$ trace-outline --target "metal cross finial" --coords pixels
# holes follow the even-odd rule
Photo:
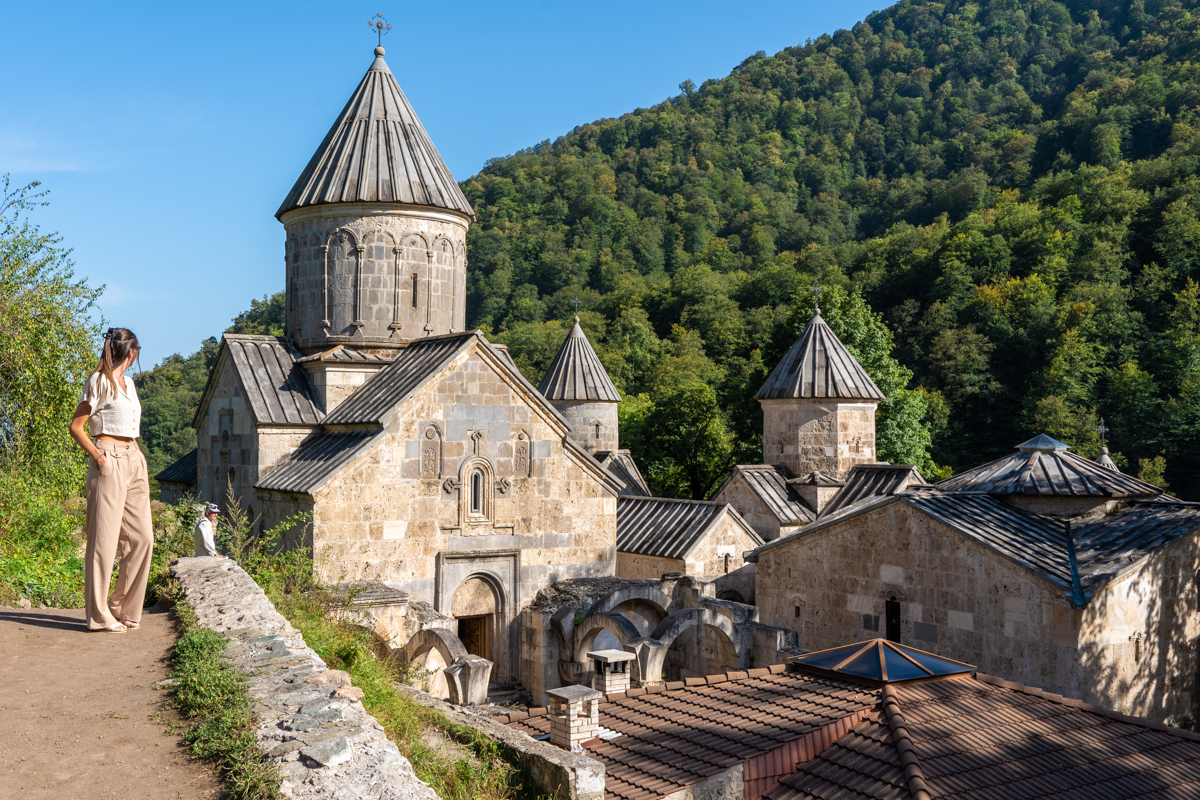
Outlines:
[[[581,303],[577,295],[576,295],[573,301],[572,301],[575,307],[576,315],[578,315],[579,307]]]
[[[1096,430],[1100,434],[1102,447],[1106,445],[1106,435],[1110,430],[1105,426],[1104,419],[1100,418],[1100,423]]]
[[[812,288],[814,295],[814,314],[819,315],[820,312],[819,307],[819,296],[822,289],[819,284],[819,280],[815,280]]]
[[[382,35],[385,35],[391,28],[382,14],[382,12],[378,12],[375,16],[368,21],[369,27],[373,28],[377,33],[379,46],[381,46]]]

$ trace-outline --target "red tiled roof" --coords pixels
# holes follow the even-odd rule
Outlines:
[[[960,677],[890,687],[902,715],[902,734],[884,706],[766,795],[767,800],[909,798],[915,775],[934,797],[961,800],[1035,800],[1043,798],[1101,798],[1109,800],[1140,798],[1194,798],[1200,795],[1200,737],[994,678]],[[909,770],[903,770],[901,737],[912,743]]]
[[[833,678],[785,672],[783,664],[777,666],[671,683],[661,686],[608,695],[599,707],[600,725],[623,735],[588,747],[588,755],[606,764],[605,795],[626,800],[654,800],[679,790],[877,704],[878,689]],[[550,721],[543,708],[499,719],[535,737],[549,733]]]

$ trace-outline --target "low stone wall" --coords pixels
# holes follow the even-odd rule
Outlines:
[[[181,558],[172,565],[172,574],[180,581],[187,601],[195,611],[200,625],[222,633],[230,641],[225,652],[230,664],[247,675],[259,726],[256,732],[262,750],[279,765],[285,798],[379,798],[383,800],[438,800],[438,795],[414,773],[413,769],[358,700],[362,691],[350,686],[347,673],[329,669],[292,626],[278,612],[248,574],[228,558]]]

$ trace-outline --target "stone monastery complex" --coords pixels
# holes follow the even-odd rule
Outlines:
[[[194,421],[198,448],[157,476],[165,498],[223,499],[228,485],[265,528],[302,511],[312,519],[288,544],[310,546],[321,579],[367,586],[353,601],[379,636],[431,671],[429,692],[464,704],[521,695],[540,707],[570,687],[602,684],[619,673],[638,688],[778,665],[793,656],[877,638],[964,663],[1001,678],[1118,711],[1180,724],[1198,719],[1200,509],[1118,471],[1106,457],[1090,462],[1048,436],[1034,437],[1003,458],[930,486],[914,467],[876,461],[875,410],[884,395],[818,314],[760,389],[766,464],[738,466],[708,502],[654,498],[618,437],[618,393],[577,323],[537,387],[522,376],[505,349],[466,327],[466,235],[474,214],[377,49],[375,60],[275,215],[286,229],[286,331],[283,337],[226,335]],[[844,699],[850,727],[873,702]],[[1002,697],[992,685],[962,683],[963,691]]]

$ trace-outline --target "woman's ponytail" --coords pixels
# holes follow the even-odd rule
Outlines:
[[[116,366],[122,363],[128,358],[130,353],[139,348],[137,337],[130,330],[123,328],[109,328],[104,335],[103,348],[96,371],[104,378],[107,384],[98,386],[99,399],[106,397],[110,388],[115,394],[117,390],[114,374]]]

